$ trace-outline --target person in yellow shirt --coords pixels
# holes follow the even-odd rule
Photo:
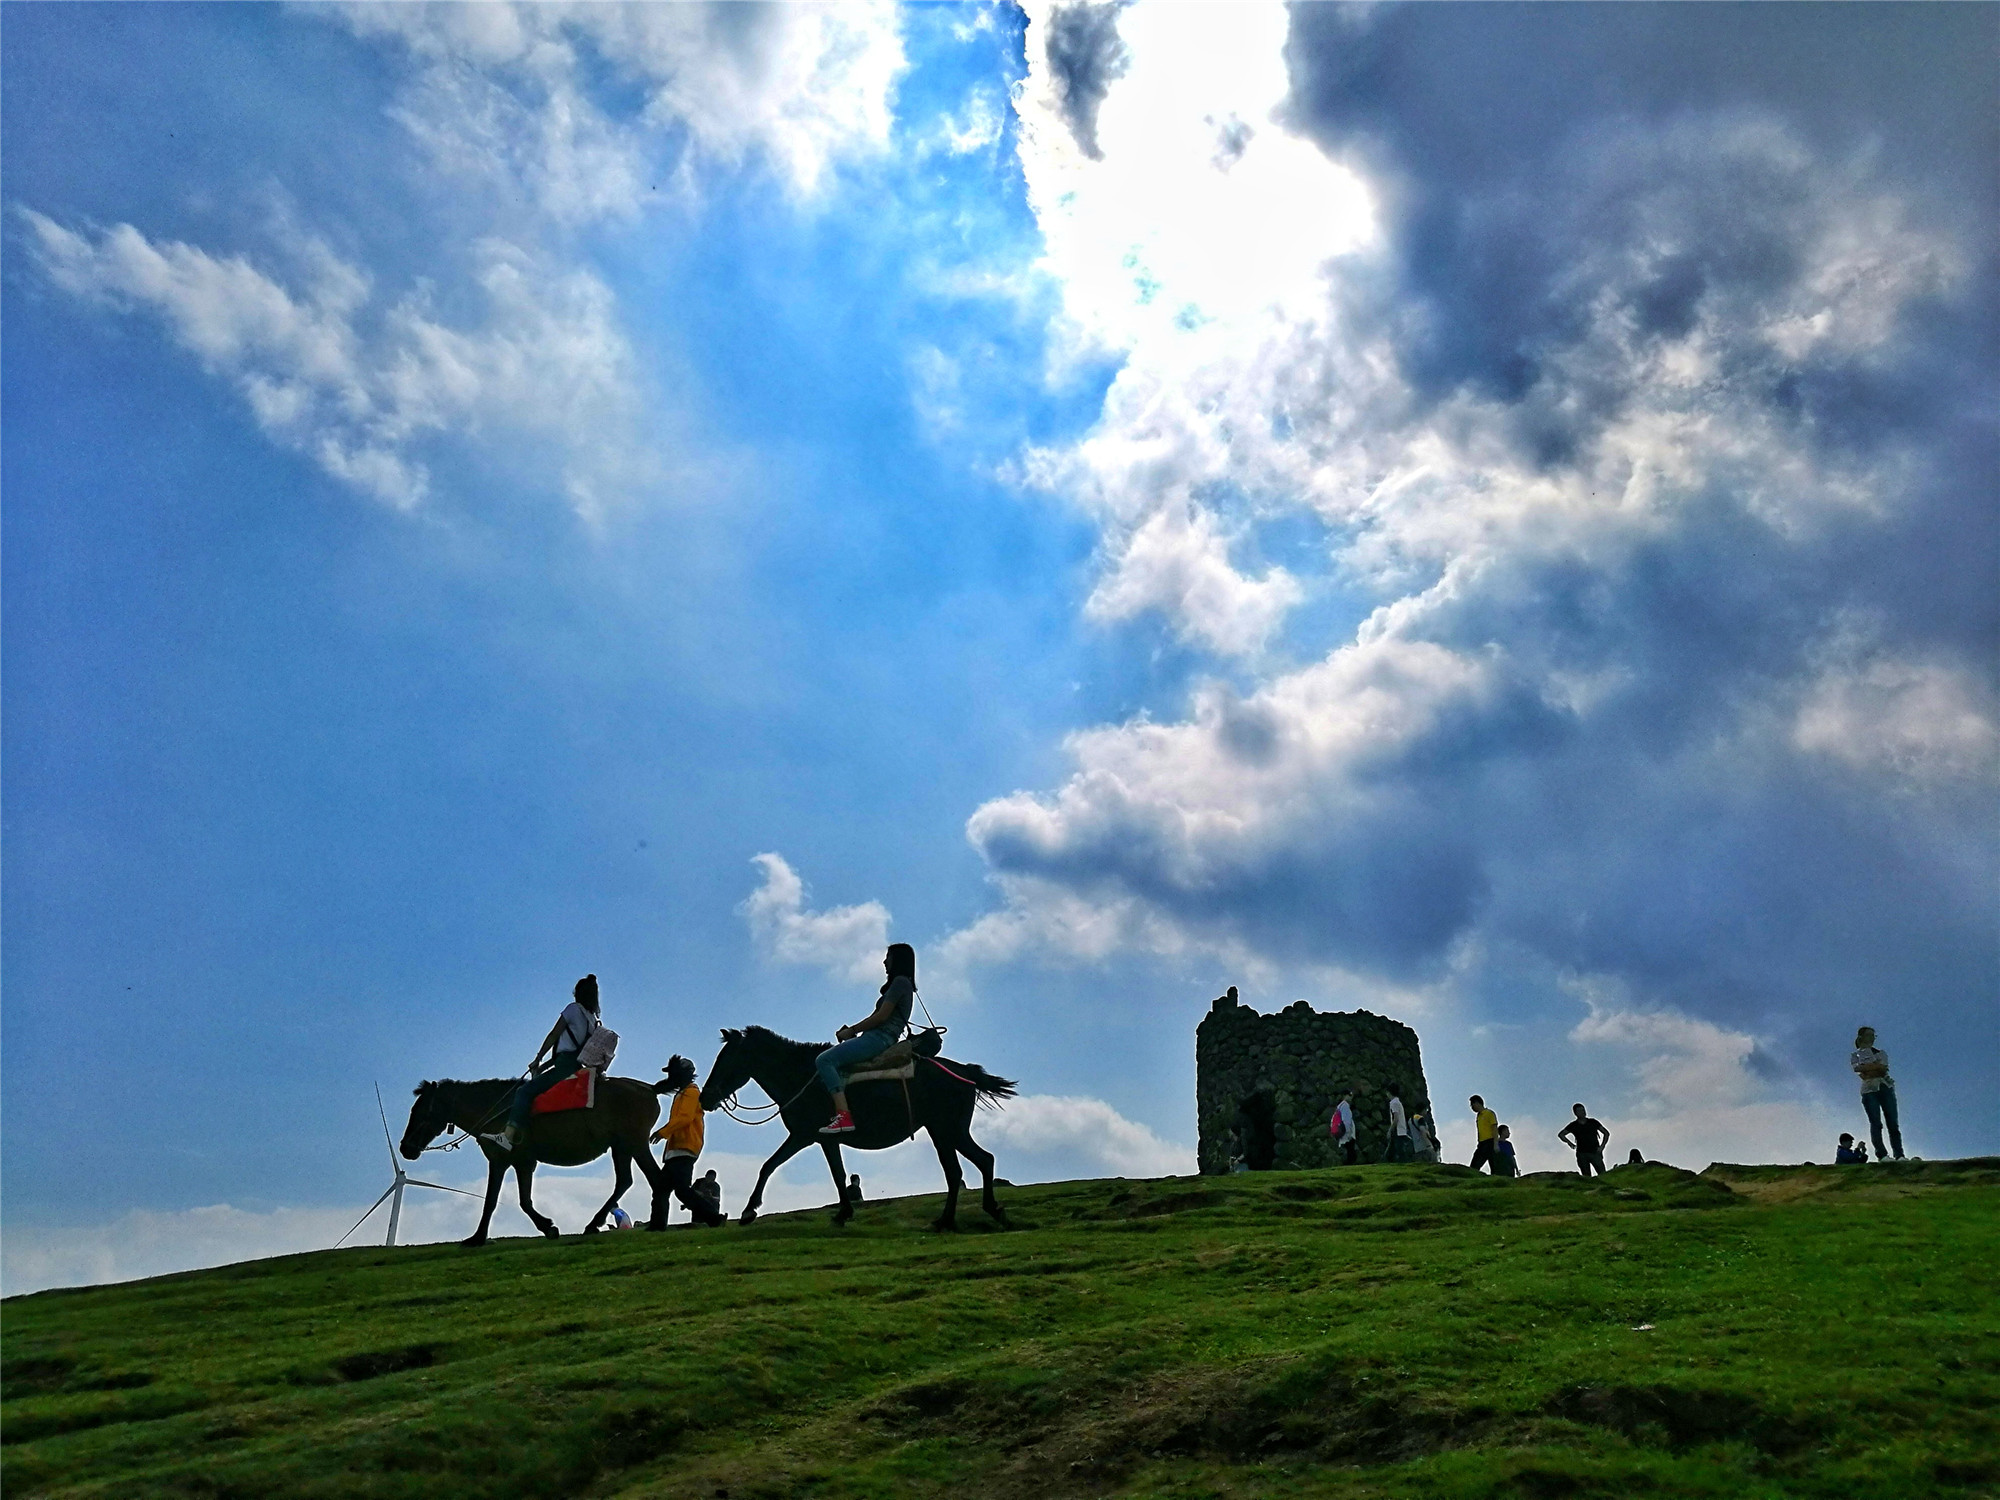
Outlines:
[[[1477,1143],[1474,1155],[1470,1164],[1476,1172],[1483,1166],[1491,1168],[1495,1161],[1497,1131],[1498,1127],[1495,1113],[1487,1108],[1482,1096],[1474,1095],[1469,1097],[1469,1104],[1475,1115],[1477,1135]]]
[[[697,1223],[712,1227],[727,1223],[726,1217],[717,1212],[713,1205],[692,1191],[693,1168],[703,1148],[705,1135],[704,1121],[699,1088],[695,1084],[696,1066],[686,1056],[673,1055],[666,1068],[666,1087],[675,1093],[667,1122],[651,1138],[664,1144],[663,1165],[670,1191],[686,1206]]]

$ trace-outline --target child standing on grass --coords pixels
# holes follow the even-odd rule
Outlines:
[[[1514,1148],[1511,1144],[1509,1126],[1497,1125],[1493,1141],[1492,1176],[1512,1178],[1518,1175]]]

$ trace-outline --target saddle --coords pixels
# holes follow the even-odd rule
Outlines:
[[[590,1108],[594,1107],[596,1087],[599,1071],[591,1068],[582,1068],[575,1074],[550,1088],[535,1099],[531,1107],[531,1113],[540,1114]]]
[[[917,1057],[935,1057],[941,1048],[941,1035],[933,1028],[927,1028],[913,1033],[876,1056],[857,1063],[850,1069],[842,1069],[847,1082],[883,1080],[908,1080],[914,1077]]]

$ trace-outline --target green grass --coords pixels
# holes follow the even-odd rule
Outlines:
[[[1554,1175],[1494,1182],[1457,1167],[1402,1166],[1200,1179],[1067,1183],[1006,1192],[1018,1232],[925,1233],[936,1199],[870,1203],[845,1231],[810,1212],[722,1231],[317,1253],[112,1287],[37,1294],[4,1304],[0,1473],[7,1495],[174,1496],[790,1495],[1516,1496],[1926,1496],[2000,1494],[1999,1160],[1886,1168],[1621,1169],[1597,1185]]]

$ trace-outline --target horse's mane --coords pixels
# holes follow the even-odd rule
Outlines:
[[[457,1089],[505,1086],[511,1087],[522,1080],[518,1078],[469,1080],[441,1078],[436,1080],[426,1080],[415,1093],[421,1093],[423,1088],[452,1088]]]
[[[785,1037],[762,1025],[752,1025],[743,1028],[743,1035],[747,1038],[753,1036],[779,1046],[799,1051],[808,1051],[816,1054],[834,1045],[829,1042],[803,1042]]]

